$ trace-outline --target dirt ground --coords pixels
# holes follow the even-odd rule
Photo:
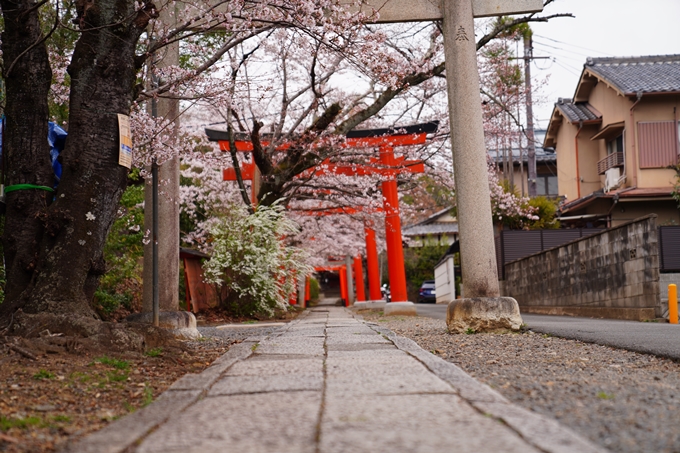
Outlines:
[[[239,336],[206,336],[196,341],[181,341],[178,346],[152,348],[143,353],[115,353],[103,350],[82,351],[72,348],[50,348],[46,352],[16,338],[0,337],[0,452],[54,452],[72,436],[79,437],[100,429],[112,421],[149,404],[185,373],[199,373],[228,350],[231,345],[243,341]],[[234,322],[234,319],[211,312],[198,317],[199,326],[209,326]],[[296,316],[295,312],[279,318],[285,320]],[[253,323],[253,320],[238,319],[238,322]]]

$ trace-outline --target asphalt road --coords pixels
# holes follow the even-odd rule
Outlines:
[[[529,328],[533,331],[586,342],[606,345],[638,352],[647,353],[680,360],[680,325],[673,325],[665,323],[658,323],[582,318],[563,316],[555,316],[522,314],[523,319]],[[446,304],[417,304],[418,315],[439,319],[446,319]]]

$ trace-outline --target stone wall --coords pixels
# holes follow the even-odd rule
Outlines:
[[[518,301],[521,311],[527,313],[557,314],[609,318],[640,320],[662,317],[667,301],[661,302],[659,292],[660,281],[656,217],[652,214],[573,242],[505,264],[506,278],[501,287],[504,295],[513,297]]]

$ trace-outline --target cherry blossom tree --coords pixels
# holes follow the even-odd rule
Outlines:
[[[34,315],[40,313],[38,323],[61,325],[72,334],[93,335],[100,328],[89,321],[96,317],[90,303],[99,278],[106,270],[101,250],[115,216],[119,201],[127,183],[128,168],[118,164],[118,114],[129,115],[138,100],[161,96],[188,98],[207,95],[216,84],[217,63],[232,47],[279,27],[302,28],[312,35],[331,30],[351,29],[360,18],[330,0],[175,2],[154,3],[142,0],[100,0],[93,2],[55,3],[30,0],[3,0],[0,4],[3,13],[2,48],[6,125],[3,131],[3,156],[5,160],[5,185],[19,189],[7,193],[4,244],[7,281],[5,302],[0,306],[0,316],[19,331],[28,332]],[[60,158],[64,170],[59,185],[55,188],[46,136],[50,114],[48,100],[55,73],[57,85],[68,89],[68,138]],[[50,39],[57,29],[68,29],[78,35],[71,53],[66,59],[49,61]],[[169,44],[186,45],[188,58],[177,67],[154,69],[155,61]],[[162,135],[173,118],[148,133],[147,148]],[[167,146],[152,149],[162,159]],[[140,136],[148,121],[138,121]],[[142,76],[147,74],[151,87],[146,89]],[[156,22],[160,14],[175,20]]]
[[[442,90],[444,65],[438,24],[359,26],[369,18],[351,13],[334,0],[196,1],[178,3],[143,0],[100,0],[70,4],[29,0],[0,0],[4,22],[1,43],[6,94],[3,154],[6,162],[5,185],[30,185],[6,194],[6,226],[3,240],[7,275],[6,300],[0,307],[0,319],[24,318],[15,324],[28,331],[33,314],[43,313],[40,323],[70,325],[73,332],[89,336],[97,329],[90,301],[100,275],[106,270],[101,251],[127,182],[128,169],[118,164],[118,114],[132,114],[137,165],[173,156],[180,147],[194,147],[191,140],[175,140],[171,132],[176,118],[155,118],[149,104],[160,97],[182,101],[180,112],[208,101],[232,131],[247,133],[256,147],[254,157],[265,178],[259,198],[267,204],[311,198],[313,194],[325,194],[324,202],[340,204],[343,197],[376,199],[378,180],[347,183],[350,190],[330,191],[324,178],[297,177],[329,158],[345,162],[360,162],[370,158],[368,152],[344,153],[340,144],[345,133],[359,126],[398,125],[440,116],[443,107],[435,102]],[[50,114],[66,120],[69,135],[61,158],[64,173],[56,190],[45,137]],[[512,24],[547,19],[532,15],[502,24],[490,24],[478,42],[479,48]],[[179,65],[160,67],[157,63],[172,45],[179,45],[181,56]],[[73,45],[52,53],[54,38],[64,31],[74,34]],[[52,112],[48,100],[67,100],[68,106]],[[343,86],[342,78],[352,70],[351,87]],[[446,159],[431,158],[432,167],[445,166]],[[410,156],[423,158],[415,149],[405,151]],[[289,143],[286,153],[278,150],[281,143]],[[266,72],[272,63],[278,71]],[[337,190],[341,179],[331,182]]]

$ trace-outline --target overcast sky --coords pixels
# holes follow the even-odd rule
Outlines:
[[[554,104],[558,97],[572,97],[587,57],[630,56],[672,54],[680,54],[680,0],[557,0],[544,10],[545,14],[568,12],[574,14],[576,18],[558,18],[545,23],[531,24],[534,31],[534,56],[550,56],[549,60],[535,60],[532,66],[532,76],[539,80],[550,74],[548,85],[541,90],[540,95],[547,101],[534,107],[538,127],[546,128]]]

